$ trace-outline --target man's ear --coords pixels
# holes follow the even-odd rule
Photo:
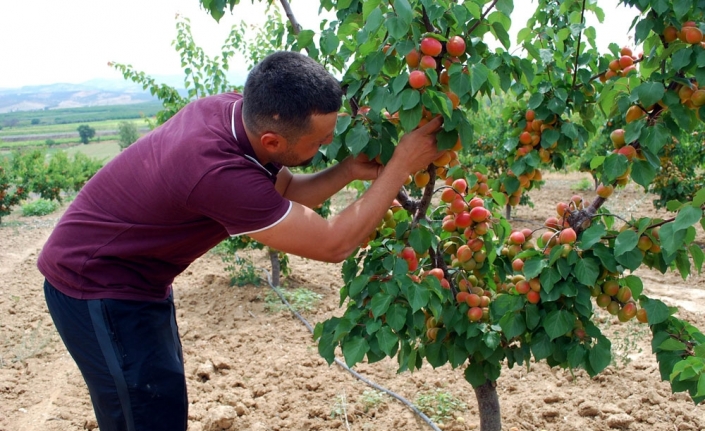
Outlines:
[[[263,134],[260,138],[260,142],[263,148],[269,153],[276,153],[280,151],[286,147],[287,142],[285,138],[278,134],[273,132],[268,132]]]

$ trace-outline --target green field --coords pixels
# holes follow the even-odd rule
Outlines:
[[[102,161],[104,164],[111,160],[121,151],[118,143],[115,139],[111,141],[107,141],[96,143],[91,143],[87,145],[77,145],[65,150],[70,156],[78,152],[83,153],[92,158]]]
[[[138,119],[144,116],[152,117],[163,108],[160,102],[148,102],[144,103],[74,108],[44,110],[38,111],[20,111],[0,114],[0,126],[3,132],[10,129],[56,124],[93,123],[108,120]],[[38,124],[32,125],[33,120]]]
[[[0,141],[3,137],[14,136],[26,136],[52,134],[56,134],[77,133],[77,129],[79,125],[86,124],[96,130],[96,132],[106,130],[117,130],[118,124],[124,121],[132,123],[139,129],[147,128],[147,123],[145,119],[137,119],[111,120],[105,120],[93,122],[58,124],[49,124],[22,126],[8,128],[6,127],[0,130]]]
[[[64,109],[41,111],[24,111],[0,114],[0,149],[8,150],[41,147],[50,148],[54,145],[74,144],[80,142],[77,130],[79,126],[85,124],[91,127],[96,131],[96,135],[90,142],[114,141],[118,139],[117,130],[121,122],[126,121],[132,123],[142,135],[149,131],[147,119],[152,119],[162,106],[158,103],[138,104]]]

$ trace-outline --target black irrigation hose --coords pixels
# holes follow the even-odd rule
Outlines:
[[[367,379],[355,371],[351,369],[343,362],[335,357],[334,362],[346,370],[359,380],[379,391],[383,392],[399,401],[410,409],[422,419],[435,431],[441,431],[433,422],[431,419],[418,409],[409,401],[403,397]],[[266,275],[266,280],[270,288],[279,296],[281,300],[289,309],[307,328],[312,335],[313,333],[313,328],[308,321],[295,310],[280,291],[280,290],[271,283],[271,275],[266,269],[260,268]]]

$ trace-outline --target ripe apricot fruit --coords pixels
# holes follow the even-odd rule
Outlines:
[[[421,52],[427,55],[434,57],[438,56],[442,50],[442,46],[441,42],[434,38],[430,37],[426,37],[421,40],[420,46]]]

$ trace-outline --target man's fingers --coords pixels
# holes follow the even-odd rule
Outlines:
[[[417,129],[421,133],[431,134],[439,131],[443,123],[443,117],[440,115],[438,115],[433,118],[427,123]]]

